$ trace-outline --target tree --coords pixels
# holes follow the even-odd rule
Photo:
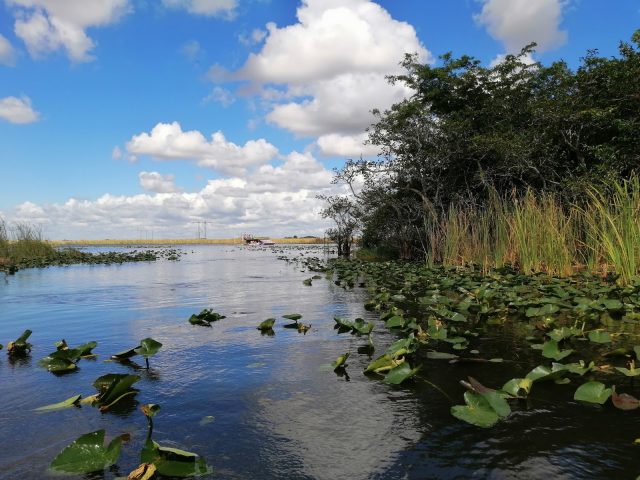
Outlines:
[[[326,230],[327,236],[337,244],[338,255],[349,259],[354,235],[359,225],[358,213],[356,204],[348,197],[340,196],[321,196],[321,198],[327,202],[327,206],[321,211],[321,215],[325,218],[331,218],[335,223],[337,227]]]

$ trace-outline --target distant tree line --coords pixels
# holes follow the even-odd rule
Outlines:
[[[328,198],[324,216],[335,219],[337,225],[329,233],[341,246],[342,254],[349,254],[350,244],[345,241],[359,231],[365,246],[390,248],[403,258],[415,258],[429,252],[431,231],[453,206],[482,208],[493,198],[517,198],[531,191],[542,194],[552,193],[568,206],[583,202],[591,186],[630,177],[640,167],[640,29],[632,37],[630,42],[621,42],[617,57],[601,57],[596,49],[588,51],[574,71],[562,60],[547,66],[530,61],[536,45],[527,45],[518,55],[508,55],[497,65],[486,67],[470,55],[455,58],[449,53],[441,56],[439,66],[421,64],[416,55],[407,55],[402,63],[405,73],[387,78],[391,84],[402,83],[413,89],[414,95],[384,111],[374,111],[376,122],[369,129],[368,143],[380,148],[378,159],[349,160],[336,174],[335,182],[351,185],[353,196]]]

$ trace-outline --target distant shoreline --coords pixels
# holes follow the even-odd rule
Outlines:
[[[87,246],[118,245],[120,246],[133,245],[139,246],[152,245],[241,245],[245,242],[239,238],[219,239],[155,239],[151,240],[147,239],[113,239],[91,240],[53,240],[48,242],[55,246],[74,246],[72,245]],[[273,238],[269,239],[276,244],[321,244],[326,243],[324,239],[316,237],[308,238],[285,238],[279,239]],[[265,239],[269,237],[258,237]]]

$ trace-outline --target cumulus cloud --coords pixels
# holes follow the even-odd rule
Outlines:
[[[411,93],[402,85],[391,85],[385,80],[384,75],[399,73],[399,63],[406,53],[417,53],[422,61],[431,61],[431,55],[418,39],[414,28],[410,24],[396,20],[381,6],[369,0],[304,0],[297,11],[298,23],[280,28],[271,23],[267,25],[267,35],[261,50],[250,55],[240,70],[235,73],[236,78],[248,81],[255,88],[259,85],[263,100],[270,102],[267,120],[298,135],[308,136],[361,134],[373,122],[372,108],[386,109]],[[345,154],[357,155],[361,153],[361,146],[352,151],[347,151],[345,142],[342,149]]]
[[[211,16],[211,17],[218,16],[228,18],[233,18],[237,4],[237,0],[162,0],[163,6],[171,8],[179,8],[187,10],[188,12],[196,15]]]
[[[246,46],[250,46],[255,45],[261,43],[265,39],[267,35],[267,31],[257,28],[252,30],[251,34],[247,35],[248,34],[242,34],[238,36],[239,40],[242,44]]]
[[[14,26],[15,34],[24,41],[31,56],[37,58],[43,55],[63,48],[71,60],[75,62],[86,62],[95,59],[89,52],[95,47],[95,43],[86,33],[87,28],[108,25],[117,21],[130,10],[128,0],[6,0],[7,5],[14,7],[16,20]]]
[[[309,153],[291,152],[280,165],[263,165],[244,177],[220,178],[209,180],[206,186],[197,192],[184,192],[176,191],[128,196],[103,195],[95,200],[70,199],[64,203],[39,205],[28,201],[2,214],[10,221],[27,221],[42,226],[47,236],[54,238],[123,238],[136,235],[141,226],[154,229],[156,237],[185,238],[185,232],[192,232],[191,222],[195,220],[207,220],[216,237],[230,237],[246,231],[275,236],[310,234],[321,234],[330,225],[318,215],[323,205],[316,195],[338,192],[340,187],[330,184],[332,174]],[[157,186],[173,179],[153,172],[141,172],[140,180],[150,181],[146,187]]]
[[[240,146],[226,140],[223,133],[219,131],[211,134],[211,140],[207,140],[203,134],[198,131],[183,131],[178,121],[170,124],[159,123],[148,133],[143,133],[133,136],[126,146],[127,151],[134,156],[147,155],[160,160],[195,160],[200,166],[212,168],[218,171],[237,175],[245,172],[247,168],[252,167],[266,163],[274,158],[278,152],[277,148],[264,139],[250,140]]]
[[[157,172],[149,172],[143,171],[138,174],[141,187],[149,191],[157,193],[171,193],[180,191],[180,189],[176,187],[174,175],[164,175]]]
[[[379,148],[373,145],[365,144],[368,136],[365,132],[360,134],[350,135],[331,134],[320,136],[316,142],[322,154],[326,156],[354,157],[365,156],[376,156],[379,152]]]
[[[16,54],[15,50],[7,38],[0,34],[0,64],[11,66],[15,65],[15,60]]]
[[[522,47],[534,41],[538,44],[537,51],[542,52],[550,50],[565,43],[567,39],[567,31],[559,29],[562,20],[563,8],[567,5],[567,0],[483,0],[482,11],[474,16],[474,20],[480,25],[486,28],[491,36],[502,43],[509,54],[518,53]]]
[[[23,96],[19,98],[18,97],[10,96],[11,97],[0,98],[0,118],[15,124],[24,124],[33,123],[39,120],[40,114],[32,108],[30,97]]]

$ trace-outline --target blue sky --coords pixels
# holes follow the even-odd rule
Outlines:
[[[344,158],[376,153],[362,144],[373,108],[386,108],[411,92],[385,83],[384,75],[396,73],[404,52],[418,52],[426,62],[445,52],[474,55],[487,64],[535,39],[540,47],[535,59],[547,64],[561,58],[574,67],[587,49],[596,48],[604,55],[616,55],[619,40],[627,40],[640,25],[640,0],[388,0],[376,2],[361,0],[0,0],[0,164],[2,175],[0,214],[9,221],[28,221],[41,226],[49,238],[129,238],[152,234],[170,238],[194,236],[193,221],[208,220],[210,237],[225,237],[250,232],[272,235],[320,234],[327,225],[317,214],[322,205],[315,195],[331,193],[331,168],[341,165]]]

